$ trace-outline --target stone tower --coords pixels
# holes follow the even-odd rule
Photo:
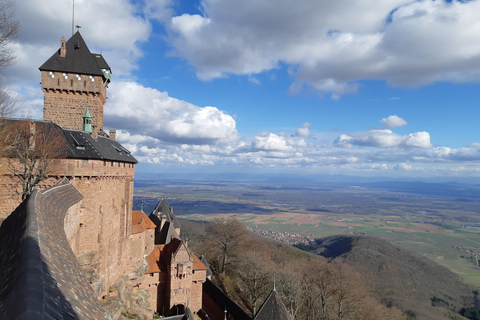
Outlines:
[[[90,111],[93,126],[103,130],[103,108],[106,101],[106,89],[111,77],[111,70],[101,54],[92,54],[78,31],[67,42],[62,36],[60,48],[39,68],[41,72],[41,87],[45,94],[44,101],[44,120],[51,120],[63,128],[81,130],[83,126],[83,118],[87,104]]]

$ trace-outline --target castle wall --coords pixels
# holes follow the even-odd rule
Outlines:
[[[92,122],[99,129],[103,129],[103,107],[106,101],[106,90],[101,76],[95,76],[55,72],[42,71],[41,87],[44,92],[44,120],[48,120],[54,122],[63,128],[81,130],[83,123],[83,116],[85,113],[87,102],[92,118]]]
[[[77,258],[95,252],[96,261],[91,261],[95,268],[99,279],[103,279],[102,292],[119,277],[124,273],[131,260],[129,256],[128,243],[131,229],[132,213],[134,164],[112,161],[77,159],[61,159],[52,169],[48,178],[40,183],[39,188],[47,188],[58,184],[65,176],[84,196],[83,200],[68,210],[65,219],[65,232],[68,240]],[[0,170],[0,202],[6,204],[1,206],[1,217],[7,217],[21,201],[19,180],[12,175],[6,159],[2,159]],[[142,248],[146,246],[147,239],[143,239]],[[153,240],[153,228],[150,236]],[[153,247],[153,241],[149,248]]]

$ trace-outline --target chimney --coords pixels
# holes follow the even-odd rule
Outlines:
[[[109,131],[109,135],[110,139],[115,140],[116,140],[116,129],[110,129]]]
[[[61,40],[60,57],[65,57],[66,53],[66,43],[65,38],[66,37],[62,36]]]
[[[92,136],[96,141],[98,138],[98,136],[97,125],[92,125]]]

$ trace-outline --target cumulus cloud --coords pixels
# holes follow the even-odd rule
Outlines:
[[[151,31],[150,23],[138,13],[138,7],[127,0],[80,0],[75,2],[75,24],[81,26],[80,32],[88,44],[91,52],[102,52],[116,76],[128,76],[136,67],[136,62],[143,54],[139,45],[149,39]],[[5,70],[8,82],[33,82],[38,83],[40,76],[37,68],[44,62],[60,47],[60,39],[63,35],[67,39],[71,36],[72,30],[72,2],[60,0],[50,0],[46,6],[44,2],[39,1],[15,0],[17,18],[20,22],[21,28],[15,45],[18,58],[15,65]]]
[[[365,1],[355,0],[321,1],[301,0],[293,2],[288,0],[272,0],[259,2],[255,0],[238,0],[226,1],[204,0],[201,6],[202,15],[184,14],[180,16],[173,16],[167,24],[170,34],[169,41],[175,49],[175,54],[187,60],[196,70],[199,79],[207,80],[234,74],[251,75],[277,68],[281,62],[289,66],[293,82],[290,92],[296,93],[306,85],[331,94],[334,99],[344,94],[355,93],[359,90],[359,80],[366,79],[387,80],[392,85],[421,85],[441,81],[465,82],[478,80],[480,76],[480,66],[476,58],[480,54],[478,17],[480,10],[480,1],[418,1],[404,0],[378,1],[371,0]]]
[[[252,146],[254,149],[266,151],[287,151],[291,150],[291,147],[287,145],[285,138],[276,134],[272,133],[265,133],[256,136],[254,141],[252,142]]]
[[[110,85],[110,99],[105,107],[106,125],[111,127],[115,126],[135,134],[147,135],[163,141],[178,143],[195,144],[213,144],[231,142],[237,139],[236,121],[231,116],[213,106],[199,107],[184,101],[171,97],[165,92],[161,92],[155,89],[144,87],[134,82],[117,82]]]
[[[297,130],[295,135],[297,136],[304,137],[309,137],[310,135],[309,126],[310,128],[311,124],[312,123],[306,122],[300,126]]]
[[[430,136],[428,132],[417,132],[402,136],[394,133],[388,129],[377,129],[366,132],[360,132],[340,135],[334,142],[336,146],[344,148],[352,148],[355,146],[385,148],[430,148],[432,145],[430,141]]]
[[[390,117],[384,118],[380,121],[384,127],[389,128],[398,128],[404,126],[406,126],[408,123],[403,119],[395,115],[391,115]]]

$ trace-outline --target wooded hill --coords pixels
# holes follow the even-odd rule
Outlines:
[[[368,286],[369,291],[380,301],[387,306],[395,306],[407,313],[417,315],[417,319],[446,319],[445,313],[459,311],[466,306],[474,306],[478,305],[477,297],[474,288],[464,284],[458,276],[446,268],[427,258],[396,246],[384,240],[378,238],[365,236],[331,236],[316,240],[316,245],[305,248],[332,261],[341,261],[347,263],[363,276]]]
[[[309,253],[290,246],[247,232],[237,220],[219,220],[213,223],[182,221],[182,237],[187,240],[191,249],[199,254],[204,254],[209,262],[215,277],[215,283],[225,291],[234,301],[251,314],[255,314],[263,300],[273,288],[275,275],[275,286],[289,312],[298,320],[323,319],[379,319],[465,319],[457,313],[463,307],[475,306],[477,298],[472,288],[462,283],[458,276],[432,261],[377,238],[350,236],[336,236],[319,239],[315,246],[303,248],[312,251]]]

